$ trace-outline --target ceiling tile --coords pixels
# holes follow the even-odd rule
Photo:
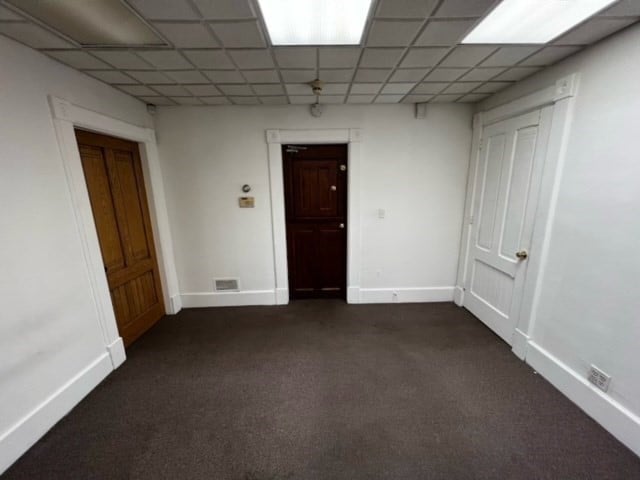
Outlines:
[[[317,99],[316,96],[310,95],[302,96],[304,95],[300,95],[296,96],[290,96],[289,98],[291,103],[294,104],[311,104],[316,103]]]
[[[350,95],[347,99],[347,103],[352,104],[368,104],[372,103],[375,98],[375,95]]]
[[[254,105],[259,104],[259,100],[255,97],[251,97],[233,96],[235,97],[230,97],[231,100],[234,104],[239,105]]]
[[[216,35],[223,43],[225,47],[232,48],[259,48],[267,46],[258,24],[254,21],[248,22],[220,23],[211,24]]]
[[[424,21],[402,21],[402,22],[390,20],[374,20],[371,25],[368,35],[367,41],[367,45],[372,46],[407,46],[412,42],[423,22]]]
[[[404,98],[402,102],[405,103],[424,103],[428,101],[434,97],[431,95],[409,95],[405,97]]]
[[[234,70],[235,71],[204,71],[205,75],[215,83],[246,83],[242,75],[238,72]]]
[[[141,95],[154,96],[158,94],[150,88],[142,85],[122,85],[117,87],[119,89],[129,94],[134,95]]]
[[[621,0],[612,7],[604,11],[599,15],[606,16],[640,16],[640,3],[636,0]]]
[[[193,95],[201,97],[204,96],[213,96],[220,95],[220,91],[213,85],[209,84],[202,85],[188,85],[184,87],[187,91]],[[157,90],[159,88],[153,87]]]
[[[223,50],[183,50],[184,55],[198,68],[209,69],[234,69],[235,67]]]
[[[436,82],[434,83],[422,83],[416,86],[413,93],[418,94],[437,94],[443,91],[449,84],[442,82]]]
[[[282,84],[256,84],[251,86],[257,95],[284,95],[284,90]]]
[[[0,6],[0,20],[24,20],[24,19],[10,10],[4,7]]]
[[[228,52],[240,69],[250,69],[273,68],[274,64],[270,51],[266,49],[257,49],[253,50],[232,50]]]
[[[283,47],[274,49],[275,57],[278,64],[281,68],[316,68],[317,62],[317,52],[316,48],[295,47]]]
[[[617,31],[635,22],[636,18],[617,19],[611,18],[595,18],[579,26],[557,40],[553,43],[559,44],[574,45],[584,45],[596,42]]]
[[[220,46],[205,26],[199,23],[157,23],[153,26],[170,42],[175,46],[179,48],[211,48]]]
[[[255,16],[247,0],[193,0],[195,4],[204,17],[208,19],[219,19],[242,18],[250,18]]]
[[[522,62],[519,66],[545,66],[553,64],[566,57],[580,51],[584,47],[576,46],[549,46]]]
[[[350,82],[353,75],[353,69],[341,69],[337,70],[321,70],[318,77],[324,81],[331,82]]]
[[[485,81],[490,79],[498,75],[503,72],[506,68],[475,68],[461,78],[460,80],[465,81]]]
[[[200,18],[186,0],[172,0],[168,1],[148,0],[128,0],[128,2],[146,18],[154,20],[192,20]]]
[[[485,99],[489,97],[491,95],[487,94],[479,94],[473,93],[464,96],[457,100],[459,102],[471,103],[475,103]]]
[[[196,70],[184,70],[182,71],[166,71],[165,73],[171,78],[177,82],[187,84],[199,84],[207,82],[207,78],[203,74]]]
[[[154,71],[126,71],[127,74],[133,77],[139,81],[143,83],[152,84],[157,84],[176,83],[164,75],[163,73]]]
[[[391,70],[384,69],[380,70],[376,69],[358,69],[355,76],[354,80],[357,82],[367,83],[374,82],[384,82],[387,78],[391,72]]]
[[[106,69],[111,68],[107,64],[87,53],[83,51],[52,51],[46,53],[49,55],[64,63],[69,65],[77,69]]]
[[[431,14],[438,0],[381,0],[376,13],[376,17],[399,18],[425,18]]]
[[[361,48],[345,47],[338,47],[334,48],[330,47],[324,47],[319,49],[319,62],[320,68],[352,68],[356,66],[361,53]]]
[[[460,98],[461,98],[461,95],[457,94],[458,95],[445,95],[441,94],[430,100],[431,103],[450,103],[454,102]]]
[[[220,85],[216,86],[226,95],[255,95],[251,88],[247,85]]]
[[[95,71],[85,72],[90,75],[104,82],[115,85],[120,84],[128,84],[137,83],[136,81],[123,73],[119,71],[111,70],[106,71]]]
[[[466,33],[474,24],[475,20],[458,20],[454,21],[430,21],[426,28],[417,40],[415,44],[421,46],[438,46],[442,45],[446,46],[453,45],[459,42]]]
[[[388,104],[392,104],[399,103],[404,97],[404,95],[379,95],[376,99],[374,103]]]
[[[512,66],[540,49],[540,46],[510,46],[501,48],[489,58],[482,63],[482,67],[505,67]]]
[[[243,70],[242,73],[246,79],[250,83],[280,83],[280,79],[276,70]]]
[[[494,93],[499,91],[513,84],[512,82],[488,82],[481,86],[476,89],[474,93]]]
[[[375,94],[379,93],[380,89],[381,89],[382,85],[381,83],[354,83],[351,87],[350,94]]]
[[[448,94],[455,94],[468,93],[476,88],[481,85],[481,82],[469,82],[465,83],[457,82],[452,84],[443,91],[443,93]]]
[[[480,17],[487,13],[495,0],[445,0],[435,13],[435,16],[440,17]]]
[[[426,77],[425,81],[452,81],[456,80],[466,73],[467,69],[441,68],[436,68]]]
[[[496,49],[495,47],[479,46],[472,46],[467,45],[456,47],[442,62],[439,66],[448,67],[471,67],[476,65],[488,56],[492,54]]]
[[[425,76],[429,69],[397,69],[389,80],[391,82],[415,82],[421,80]]]
[[[516,67],[510,69],[496,77],[495,80],[500,81],[518,81],[523,79],[535,73],[540,70],[540,68],[534,67]]]
[[[360,64],[361,67],[393,67],[397,62],[405,49],[397,48],[384,49],[380,48],[367,48],[363,53]]]
[[[171,99],[172,100],[180,105],[184,105],[188,106],[195,105],[202,105],[202,102],[198,99],[194,97],[170,97]]]
[[[169,96],[188,96],[192,94],[183,87],[179,85],[158,85],[153,87],[153,91],[154,90],[162,95]]]
[[[152,69],[153,67],[139,57],[132,53],[127,51],[120,51],[111,50],[107,51],[92,51],[93,55],[97,56],[104,61],[119,69]]]
[[[316,70],[281,70],[281,74],[284,82],[291,83],[305,83],[313,81],[316,77]],[[321,78],[325,81],[329,81],[325,78]]]
[[[445,56],[448,51],[448,48],[411,48],[408,52],[401,64],[401,67],[431,67],[437,65],[440,60]]]
[[[311,87],[306,84],[286,84],[285,86],[287,94],[292,95],[309,95],[311,92]]]
[[[285,96],[266,96],[264,97],[260,97],[260,100],[262,104],[269,105],[285,105],[289,103],[287,97]]]
[[[349,83],[341,83],[339,84],[326,84],[323,86],[322,93],[324,95],[338,95],[342,94],[342,95],[346,94],[349,87]]]
[[[415,83],[391,83],[384,86],[381,93],[384,94],[405,94],[409,92],[415,85]]]
[[[319,103],[324,104],[343,104],[345,99],[345,95],[323,95],[318,98]]]
[[[176,104],[169,99],[165,97],[159,96],[138,96],[138,98],[145,103],[154,105],[159,106],[172,106]]]
[[[137,52],[138,55],[155,67],[161,69],[169,69],[192,68],[192,65],[176,51],[172,50],[142,50]]]
[[[75,48],[72,44],[64,40],[44,29],[34,24],[26,23],[10,22],[12,23],[0,23],[0,33],[8,36],[33,48]]]
[[[227,105],[231,104],[230,100],[226,97],[222,96],[213,96],[209,97],[203,96],[199,98],[207,105]]]

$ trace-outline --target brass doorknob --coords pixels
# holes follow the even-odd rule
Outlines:
[[[515,255],[518,259],[523,260],[524,260],[528,258],[528,253],[526,250],[522,250],[517,252],[516,253]]]

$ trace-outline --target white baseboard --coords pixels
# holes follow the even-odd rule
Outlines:
[[[347,288],[347,303],[350,304],[356,304],[361,303],[360,294],[360,287],[354,286],[350,286],[348,287]]]
[[[185,308],[218,307],[233,306],[272,305],[276,304],[276,292],[273,290],[257,290],[253,291],[223,292],[185,293],[181,295],[182,305]]]
[[[517,328],[516,328],[513,335],[512,342],[512,352],[521,360],[525,360],[527,354],[530,338],[529,336]]]
[[[276,288],[275,294],[276,300],[275,298],[276,305],[287,305],[289,302],[289,292],[288,288]]]
[[[180,312],[182,308],[183,308],[181,295],[175,295],[170,298],[171,310],[171,312],[167,312],[167,313],[172,314],[176,314]]]
[[[411,303],[444,302],[449,302],[453,300],[453,295],[454,287],[425,287],[421,288],[361,288],[359,291],[359,303]]]
[[[605,393],[599,390],[570,368],[534,342],[530,341],[525,361],[566,396],[636,454],[640,456],[640,418],[618,402]]]
[[[463,306],[464,298],[464,290],[461,286],[456,286],[455,288],[454,286],[453,299],[454,302],[457,306],[461,307]]]
[[[117,337],[119,338],[107,346],[107,350],[110,356],[111,361],[114,369],[116,369],[123,364],[126,359],[126,355],[123,341],[121,337]]]
[[[92,390],[113,370],[112,361],[109,353],[105,352],[97,358],[7,431],[0,435],[0,475],[34,444],[52,427],[60,420]]]

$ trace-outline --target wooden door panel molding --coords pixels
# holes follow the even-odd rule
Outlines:
[[[129,345],[164,315],[164,303],[150,220],[138,147],[136,143],[89,132],[77,130],[76,135],[97,229],[106,231],[98,235],[105,264],[105,269],[118,329],[125,345]],[[109,262],[113,263],[111,258],[120,258],[117,268],[110,268]],[[105,208],[110,205],[110,215],[104,215]],[[94,205],[102,207],[95,210]]]

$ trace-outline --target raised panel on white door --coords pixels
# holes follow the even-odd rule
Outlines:
[[[481,192],[479,213],[478,216],[477,246],[489,251],[493,249],[493,243],[498,203],[499,188],[501,176],[503,160],[505,152],[506,136],[503,132],[486,138],[486,145],[483,165],[482,186],[479,191]]]
[[[508,318],[512,298],[513,288],[513,281],[512,277],[497,269],[483,262],[476,260],[473,265],[470,286],[470,293],[475,295],[484,302],[497,313],[503,317]]]

